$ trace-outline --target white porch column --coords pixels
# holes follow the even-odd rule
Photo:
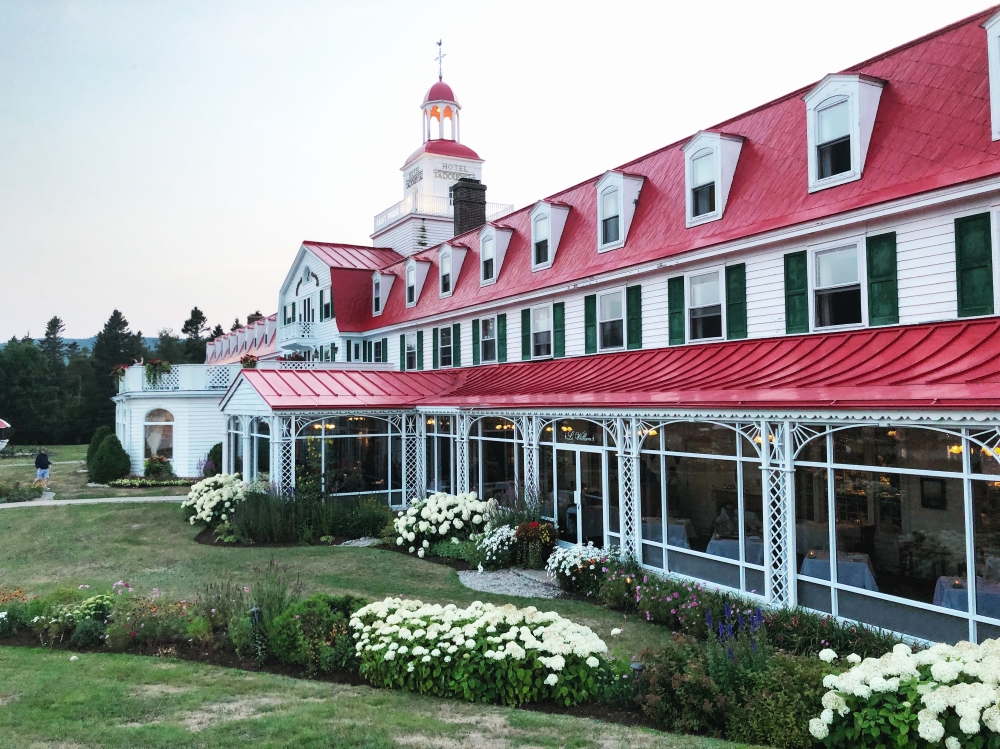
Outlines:
[[[245,416],[241,418],[240,438],[242,446],[244,459],[243,462],[243,474],[242,478],[244,483],[248,483],[255,478],[254,473],[255,469],[256,457],[252,450],[253,446],[253,441],[250,434],[253,417],[249,416]]]
[[[423,499],[426,493],[425,485],[423,480],[424,472],[424,440],[423,415],[413,412],[403,414],[401,419],[403,438],[403,444],[404,504]]]
[[[785,607],[794,607],[797,601],[795,560],[794,481],[792,425],[789,421],[775,422],[761,421],[763,489],[765,519],[764,534],[765,577],[765,599],[768,604]]]
[[[294,438],[295,420],[294,416],[271,415],[270,420],[270,428],[271,438],[270,442],[271,470],[270,476],[272,487],[276,492],[283,493],[293,490],[295,486],[294,463]]]
[[[638,499],[640,495],[639,484],[639,420],[635,418],[625,419],[618,417],[615,421],[616,442],[618,446],[619,468],[619,490],[621,521],[621,540],[622,548],[630,553],[637,559],[641,559],[639,507]]]
[[[456,428],[455,445],[456,493],[461,494],[469,491],[469,441],[470,415],[466,412],[459,412],[455,417]]]
[[[540,500],[539,491],[539,447],[538,442],[540,417],[533,415],[516,417],[519,432],[523,441],[524,457],[524,474],[521,479],[524,487],[525,496],[536,502]]]

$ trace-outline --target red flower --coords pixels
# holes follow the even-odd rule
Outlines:
[[[539,526],[539,522],[537,521],[532,521],[530,525],[531,528],[536,528]]]

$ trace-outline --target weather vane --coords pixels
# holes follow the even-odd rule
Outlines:
[[[443,80],[442,63],[444,57],[446,57],[442,50],[442,40],[438,39],[437,46],[439,47],[439,51],[438,55],[435,59],[439,64],[439,81]]]

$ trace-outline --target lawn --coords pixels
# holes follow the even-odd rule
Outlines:
[[[55,492],[55,499],[74,499],[143,496],[164,496],[187,495],[189,487],[164,487],[140,489],[121,489],[106,487],[88,487],[88,475],[85,469],[87,445],[64,445],[47,448],[50,459],[53,463],[50,470],[50,489]],[[0,459],[0,480],[12,479],[29,484],[35,480],[35,471],[33,457],[9,457]],[[0,456],[13,448],[19,452],[27,449],[22,447],[8,448]]]
[[[67,652],[0,647],[0,733],[10,747],[51,746],[72,739],[75,746],[166,746],[233,747],[251,742],[261,746],[560,746],[730,747],[734,744],[610,725],[579,718],[471,705],[394,692],[319,683],[172,660],[108,654],[85,654],[72,663]],[[167,598],[193,597],[208,582],[229,574],[240,580],[273,557],[299,573],[307,591],[349,592],[372,599],[399,594],[445,603],[467,604],[474,600],[539,606],[594,628],[622,656],[665,642],[669,635],[664,628],[637,621],[584,602],[514,598],[478,593],[463,587],[452,569],[386,550],[336,547],[240,548],[201,545],[192,541],[199,529],[188,524],[177,505],[137,505],[77,505],[11,508],[0,513],[0,582],[41,594],[58,587],[91,586],[89,593],[106,590],[118,579],[127,579],[143,594],[157,586]],[[623,627],[623,635],[611,640],[612,627]]]

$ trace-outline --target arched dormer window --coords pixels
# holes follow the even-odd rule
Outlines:
[[[416,301],[416,268],[412,265],[406,268],[406,303],[407,307],[411,307],[415,305]]]
[[[144,421],[144,455],[146,459],[156,456],[169,460],[173,459],[173,434],[174,418],[171,412],[164,409],[153,409],[146,414]]]
[[[533,225],[533,235],[532,239],[533,253],[533,267],[540,267],[550,265],[550,250],[549,246],[550,232],[550,219],[548,213],[543,213],[534,218]]]
[[[382,307],[381,284],[381,279],[380,275],[374,275],[372,282],[373,314],[377,315],[381,313]]]
[[[487,236],[482,239],[480,256],[481,258],[481,284],[487,284],[492,283],[496,281],[495,264],[495,242],[493,236]]]
[[[691,212],[693,219],[716,211],[715,152],[712,148],[704,148],[691,157]]]
[[[848,96],[837,96],[827,99],[816,107],[817,143],[816,148],[817,170],[817,178],[821,180],[850,171],[852,167],[851,149],[850,102]]]
[[[602,246],[618,243],[620,236],[620,215],[621,209],[620,192],[617,187],[608,187],[602,191],[600,199],[600,233]]]

